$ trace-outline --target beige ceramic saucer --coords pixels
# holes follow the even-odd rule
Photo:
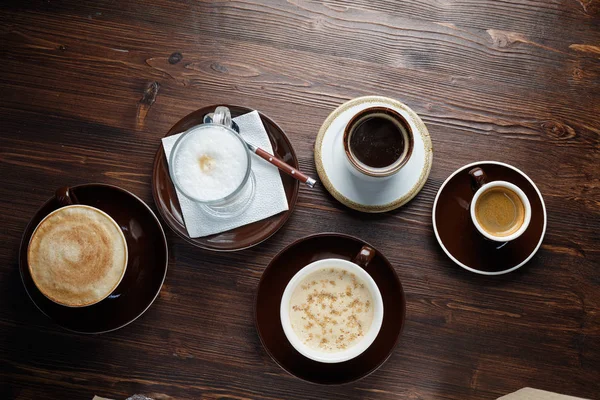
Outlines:
[[[322,183],[332,196],[346,206],[359,211],[373,213],[390,211],[403,205],[415,197],[424,185],[429,175],[432,163],[432,143],[426,126],[415,112],[399,101],[380,96],[367,96],[350,100],[340,106],[329,115],[320,129],[315,144],[315,162],[317,171]],[[412,155],[407,164],[396,174],[384,181],[380,182],[365,181],[355,176],[349,171],[350,163],[346,157],[342,140],[345,126],[356,113],[368,107],[374,106],[388,107],[401,114],[408,122],[414,134],[414,147]]]

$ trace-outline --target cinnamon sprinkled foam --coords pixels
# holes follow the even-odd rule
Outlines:
[[[366,284],[354,274],[338,268],[324,268],[306,276],[295,289],[291,297],[290,306],[290,319],[292,327],[298,337],[304,344],[313,349],[325,352],[336,352],[346,350],[361,340],[369,329],[373,320],[373,301],[372,296]]]

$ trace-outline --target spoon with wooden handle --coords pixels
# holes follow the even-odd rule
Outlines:
[[[249,149],[257,155],[278,168],[280,170],[310,187],[313,188],[316,183],[316,180],[304,174],[291,166],[280,159],[270,154],[266,151],[249,143],[244,140]]]
[[[310,187],[313,188],[317,181],[299,171],[282,160],[269,153],[263,149],[253,145],[254,144],[249,143],[240,135],[240,136],[249,149],[254,153],[266,161],[275,166],[280,170]],[[213,112],[204,116],[204,123],[213,123],[212,117]],[[236,133],[240,134],[240,130],[235,121],[231,121],[231,127]]]

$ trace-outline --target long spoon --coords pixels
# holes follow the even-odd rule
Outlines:
[[[250,150],[257,155],[266,161],[275,166],[280,170],[292,177],[312,188],[316,185],[316,180],[304,174],[288,164],[263,149],[253,145],[254,144],[249,143],[240,135],[240,136]],[[236,133],[240,134],[239,126],[233,121],[231,121],[231,127]],[[204,117],[204,122],[213,122],[212,117],[212,112]]]

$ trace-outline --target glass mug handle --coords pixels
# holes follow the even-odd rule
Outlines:
[[[234,126],[229,108],[222,106],[218,106],[213,113],[210,113],[204,116],[203,121],[205,123],[212,123],[221,125],[225,126],[229,128],[233,128]]]
[[[232,121],[231,114],[229,108],[222,106],[220,106],[216,108],[212,118],[214,123],[223,125],[227,127],[231,127],[232,125]]]

